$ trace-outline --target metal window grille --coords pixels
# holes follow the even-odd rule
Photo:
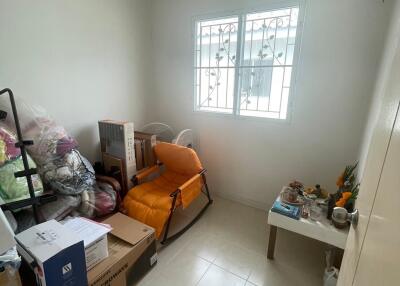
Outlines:
[[[196,22],[195,53],[195,109],[201,111],[207,111],[249,116],[283,119],[287,118],[290,91],[292,84],[292,75],[295,59],[298,29],[299,7],[291,7],[283,9],[253,13],[224,18],[199,21]]]

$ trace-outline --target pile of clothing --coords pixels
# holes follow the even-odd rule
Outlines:
[[[5,126],[0,125],[0,201],[7,203],[27,198],[29,197],[29,191],[26,179],[25,177],[21,178],[15,178],[14,173],[24,170],[20,149],[15,147],[16,137],[14,133]],[[42,181],[38,175],[33,175],[32,180],[36,196],[40,195],[43,190]],[[28,161],[30,168],[34,168],[37,166],[28,154]]]
[[[86,158],[79,153],[77,141],[69,135],[63,127],[58,125],[49,116],[35,113],[33,108],[24,111],[20,119],[24,138],[34,140],[34,145],[28,146],[30,168],[37,168],[38,176],[34,176],[35,191],[53,191],[57,197],[56,201],[40,206],[40,214],[44,220],[54,219],[60,220],[69,215],[77,215],[92,218],[110,213],[116,208],[117,200],[117,195],[111,186],[105,183],[96,182],[95,172],[92,166]],[[14,172],[23,168],[19,149],[15,148],[15,137],[10,130],[14,127],[8,122],[8,129],[0,129],[0,163],[4,162],[0,170],[0,197],[7,202],[11,199],[18,200],[23,195],[28,196],[28,191],[26,184],[26,178],[14,178]],[[25,186],[18,188],[14,185],[25,181]],[[4,187],[3,182],[13,181]]]

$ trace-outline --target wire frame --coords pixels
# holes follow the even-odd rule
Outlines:
[[[214,20],[196,22],[196,57],[195,66],[196,110],[241,114],[239,115],[286,119],[287,113],[295,48],[299,7],[294,7]]]
[[[237,50],[238,26],[238,18],[229,18],[213,21],[197,22],[196,68],[196,83],[197,93],[196,104],[199,110],[215,111],[231,113],[233,109],[234,95],[235,70]]]

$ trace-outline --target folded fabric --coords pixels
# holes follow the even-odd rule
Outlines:
[[[6,203],[18,200],[29,197],[29,191],[26,177],[21,177],[17,178],[13,175],[17,172],[25,170],[24,169],[23,161],[21,157],[19,157],[13,160],[8,161],[2,166],[0,168],[0,196]],[[43,188],[42,183],[40,178],[37,174],[32,176],[32,181],[36,196],[43,192]],[[32,159],[28,155],[28,162],[30,168],[35,168],[36,166]]]
[[[272,212],[275,212],[288,217],[295,219],[299,219],[301,214],[301,211],[299,207],[290,205],[288,204],[282,203],[279,198],[274,202],[274,203],[271,209]]]

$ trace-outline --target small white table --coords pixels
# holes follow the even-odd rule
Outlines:
[[[270,226],[270,231],[267,255],[268,259],[273,259],[277,232],[278,227],[279,228],[285,229],[329,244],[341,249],[344,249],[346,244],[349,228],[342,229],[338,229],[334,227],[331,221],[326,218],[326,214],[322,214],[318,221],[314,221],[309,218],[307,219],[301,218],[298,220],[273,212],[270,209],[268,216],[268,223]]]

